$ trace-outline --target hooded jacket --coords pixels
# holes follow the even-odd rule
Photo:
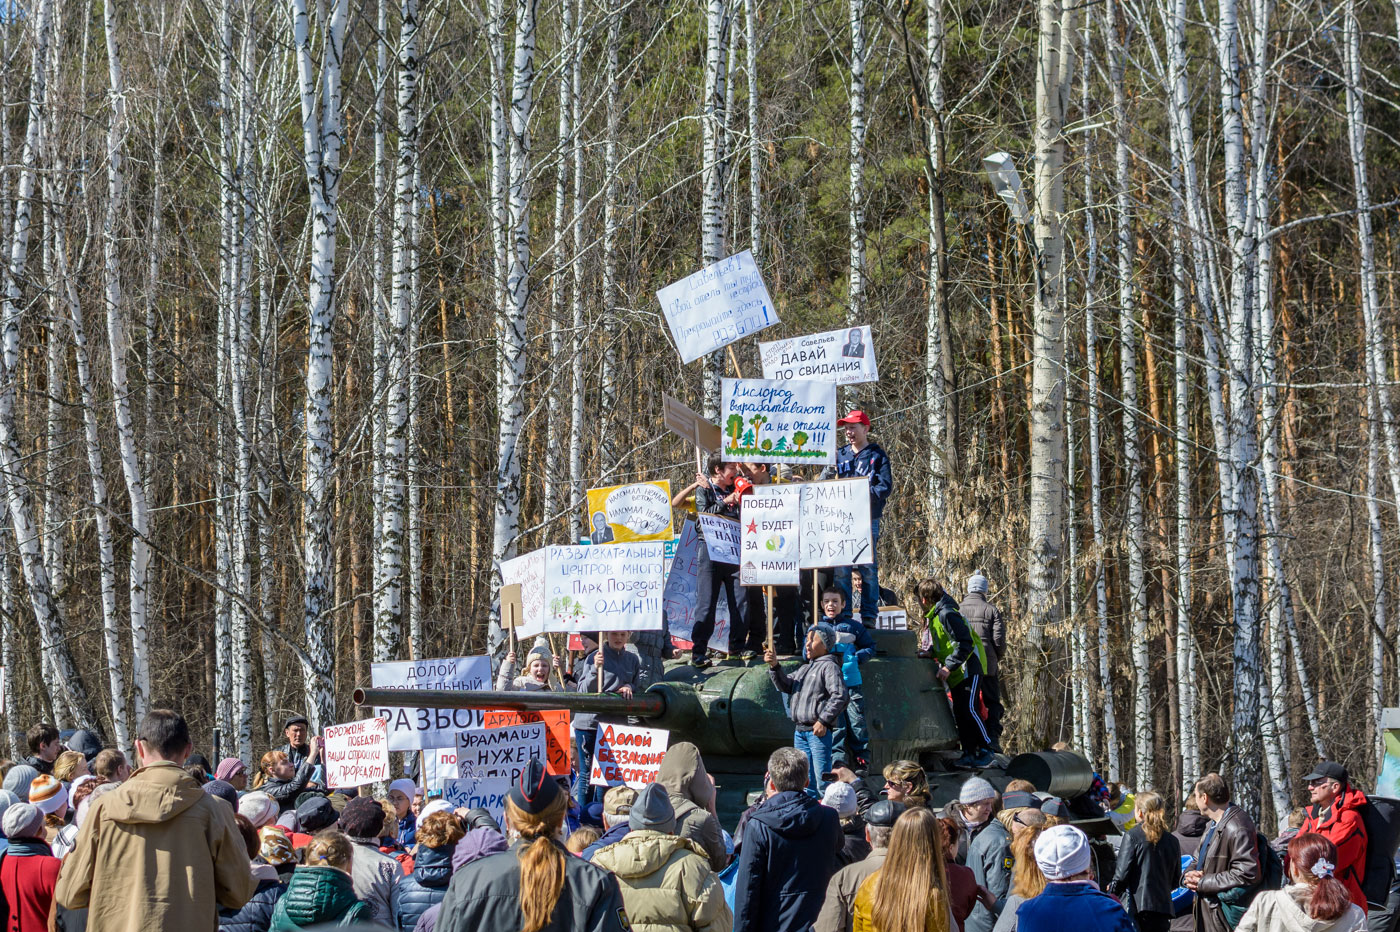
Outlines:
[[[83,754],[86,761],[90,765],[103,748],[103,744],[100,738],[91,731],[84,729],[79,729],[65,742],[68,749],[77,751]]]
[[[1017,932],[1062,932],[1067,929],[1076,932],[1136,932],[1136,925],[1122,906],[1110,896],[1100,891],[1094,884],[1085,882],[1049,883],[1041,894],[1021,903],[1017,912]]]
[[[803,792],[783,791],[772,796],[753,812],[746,825],[735,890],[735,929],[739,932],[803,932],[817,919],[829,880],[835,872],[837,856],[844,843],[837,813]]]
[[[442,903],[436,925],[437,932],[482,932],[519,929],[524,925],[519,903],[521,876],[519,856],[526,845],[518,841],[504,852],[481,858],[465,865],[454,874]],[[603,868],[570,854],[558,843],[552,841],[564,856],[564,886],[547,923],[541,932],[625,932],[628,928],[628,916],[616,879]]]
[[[667,791],[676,815],[675,835],[697,843],[707,857],[711,868],[716,871],[724,870],[729,858],[718,819],[709,811],[716,794],[715,786],[708,774],[698,748],[691,742],[679,742],[668,747],[659,768],[657,780]]]
[[[451,858],[452,870],[454,874],[465,865],[488,855],[507,851],[507,845],[503,836],[496,830],[489,828],[480,828],[469,831],[456,845]],[[414,932],[435,932],[437,919],[441,909],[441,900],[424,912],[414,927]]]
[[[724,890],[701,848],[691,841],[653,830],[632,831],[621,841],[602,849],[595,855],[594,863],[612,872],[618,880],[632,929],[642,932],[731,932],[733,916],[725,900]]]
[[[394,928],[398,930],[412,930],[426,911],[441,901],[445,894],[453,872],[452,859],[455,845],[432,848],[422,844],[417,851],[413,873],[397,878],[390,899],[390,913]]]
[[[1184,809],[1178,817],[1176,826],[1172,833],[1177,838],[1182,855],[1191,856],[1195,855],[1200,845],[1209,820],[1197,810],[1191,809]]]
[[[367,905],[372,918],[387,924],[390,919],[390,897],[397,879],[404,873],[396,859],[379,851],[377,840],[352,838],[354,851],[350,874],[355,895]]]
[[[1236,928],[1236,932],[1361,932],[1366,929],[1366,912],[1354,904],[1340,917],[1334,920],[1314,919],[1307,914],[1306,905],[1311,895],[1311,888],[1301,885],[1288,885],[1280,890],[1264,891],[1257,895]]]
[[[1010,850],[1011,835],[998,819],[992,818],[973,834],[967,850],[966,866],[972,870],[976,883],[989,891],[995,901],[995,910],[989,910],[979,901],[963,924],[966,932],[991,932],[1008,896],[1010,885],[1012,862]]]
[[[819,720],[828,728],[834,727],[848,704],[849,696],[842,674],[840,662],[834,653],[827,653],[797,668],[790,677],[781,667],[769,666],[769,675],[774,685],[780,692],[792,695],[788,715],[799,728],[808,729]]]
[[[1359,809],[1367,803],[1364,793],[1349,786],[1344,788],[1328,810],[1323,811],[1317,806],[1309,807],[1300,833],[1317,833],[1327,838],[1337,848],[1338,860],[1333,875],[1346,886],[1353,903],[1364,911],[1368,907],[1361,885],[1365,876],[1367,849],[1367,834]]]
[[[267,865],[258,864],[254,866],[270,872],[272,876],[254,875],[259,877],[256,890],[247,903],[240,910],[224,909],[219,912],[219,932],[268,932],[276,907],[287,887],[277,875],[275,869]]]
[[[89,908],[89,928],[106,932],[159,928],[195,932],[217,929],[218,907],[242,908],[257,887],[249,868],[246,847],[231,809],[224,801],[203,793],[197,781],[173,762],[160,761],[136,770],[128,781],[102,796],[87,813],[75,849],[66,857],[54,897],[67,909]]]
[[[332,925],[345,926],[371,920],[368,907],[355,897],[350,876],[337,868],[300,866],[295,869],[286,891],[279,900],[273,915],[271,932],[292,932],[315,925]]]
[[[3,892],[7,913],[6,929],[10,932],[44,932],[47,926],[61,861],[51,854],[49,846],[40,839],[17,838],[12,840],[0,862],[0,888]]]

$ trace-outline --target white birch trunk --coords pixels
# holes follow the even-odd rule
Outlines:
[[[757,20],[758,0],[744,0],[745,30],[746,74],[748,89],[747,102],[749,145],[750,249],[757,263],[761,263],[763,214],[762,193],[762,171],[765,154],[760,129],[758,66],[759,45]]]
[[[727,86],[731,17],[730,0],[706,0],[707,24],[704,95],[701,124],[703,148],[701,225],[702,231],[702,265],[709,266],[727,255],[726,224],[728,197],[729,154],[727,150],[728,131]],[[717,421],[720,396],[720,374],[724,367],[724,352],[718,351],[705,358],[703,376],[703,415],[711,422]]]
[[[603,159],[603,218],[601,275],[602,297],[602,350],[600,357],[598,472],[604,486],[608,484],[607,478],[619,467],[619,455],[614,443],[615,433],[613,422],[617,406],[618,362],[617,355],[619,300],[617,277],[617,212],[618,134],[620,130],[620,92],[618,74],[618,60],[623,12],[621,8],[609,11],[605,53],[606,119]]]
[[[1077,488],[1075,478],[1075,467],[1077,455],[1073,383],[1067,386],[1066,442],[1069,467],[1066,484],[1068,592],[1068,618],[1071,628],[1070,656],[1071,664],[1071,744],[1085,754],[1090,753],[1089,720],[1089,672],[1087,666],[1087,631],[1082,617],[1078,570],[1080,551],[1077,522]]]
[[[584,317],[583,298],[584,272],[583,268],[584,244],[582,187],[584,168],[581,92],[584,24],[582,0],[563,0],[565,4],[573,3],[575,28],[580,39],[575,43],[569,62],[570,107],[573,130],[572,151],[573,167],[571,224],[573,237],[570,355],[571,367],[571,393],[569,439],[569,543],[576,543],[582,538],[584,528],[583,515],[585,497],[583,467],[584,396]]]
[[[387,398],[389,391],[390,317],[387,263],[387,241],[385,217],[390,215],[389,179],[391,172],[388,144],[387,100],[390,70],[389,0],[379,0],[377,7],[375,94],[373,109],[375,158],[373,176],[375,206],[371,228],[372,244],[371,289],[372,345],[371,396],[371,488],[372,510],[371,536],[373,632],[379,632],[381,617],[385,610],[388,586],[383,558],[383,536],[386,519],[385,487],[386,471]]]
[[[549,331],[550,358],[555,361],[564,359],[565,316],[569,291],[568,266],[566,247],[566,228],[569,222],[569,179],[574,140],[572,121],[572,77],[571,60],[577,57],[573,0],[563,0],[560,7],[560,43],[561,57],[558,80],[557,161],[555,167],[555,189],[552,237],[551,312]],[[554,442],[547,445],[543,507],[544,520],[553,528],[562,491],[566,486],[564,466],[569,444]],[[548,430],[551,438],[565,437],[569,430],[564,417],[561,380],[556,367],[551,367],[548,391]],[[544,543],[557,540],[556,534],[546,533]]]
[[[926,165],[929,187],[929,283],[925,355],[925,398],[929,445],[928,517],[933,562],[941,559],[950,481],[957,470],[957,444],[959,440],[956,422],[955,370],[952,356],[951,325],[948,309],[948,257],[944,189],[946,174],[945,137],[943,123],[946,105],[943,77],[946,35],[943,0],[926,0],[926,38],[928,49],[926,143],[929,150]]]
[[[848,0],[848,22],[851,44],[849,98],[848,196],[850,201],[848,219],[849,261],[849,278],[846,323],[851,326],[865,319],[865,277],[866,255],[865,232],[864,151],[867,127],[865,114],[866,100],[865,73],[867,58],[864,0]]]
[[[336,314],[336,252],[342,131],[341,78],[348,0],[334,0],[320,21],[322,64],[318,75],[307,0],[292,0],[293,40],[297,62],[303,136],[305,174],[312,207],[312,256],[307,312],[308,323],[304,462],[305,466],[303,559],[305,576],[303,620],[306,640],[305,685],[308,714],[314,732],[336,720],[327,612],[332,602],[331,496],[333,488],[333,337]]]

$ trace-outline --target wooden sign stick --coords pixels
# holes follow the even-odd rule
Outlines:
[[[774,651],[774,587],[770,586],[764,586],[767,611],[767,647],[769,651]]]

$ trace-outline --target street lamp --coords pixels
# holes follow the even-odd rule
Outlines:
[[[1031,222],[1033,217],[1026,202],[1020,177],[1009,154],[1005,152],[997,152],[983,158],[984,170],[996,194],[1004,200],[1014,220],[1023,225]]]

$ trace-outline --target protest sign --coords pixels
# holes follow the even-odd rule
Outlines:
[[[326,781],[329,788],[350,788],[389,779],[388,722],[383,718],[371,718],[348,723],[328,726],[323,731]]]
[[[800,569],[807,569],[869,564],[873,557],[870,538],[871,524],[869,506],[869,477],[845,479],[801,484],[800,525]]]
[[[663,395],[663,423],[669,430],[696,446],[711,452],[719,451],[722,440],[722,436],[718,426],[711,424],[683,403],[669,395]]]
[[[591,545],[669,540],[673,535],[670,485],[668,480],[662,480],[587,490],[587,519],[590,529]]]
[[[509,778],[501,777],[468,777],[445,780],[443,784],[443,798],[455,809],[485,808],[499,824],[504,825],[504,804],[512,785]]]
[[[456,657],[429,660],[376,663],[371,665],[371,682],[375,688],[442,690],[481,690],[490,688],[491,678],[490,660],[486,657]],[[388,720],[388,751],[411,751],[455,745],[456,732],[473,726],[470,710],[382,707],[373,709],[375,715]]]
[[[722,260],[658,291],[657,296],[683,362],[687,364],[735,341],[779,322],[775,309],[750,251],[746,251]]]
[[[741,535],[739,522],[722,516],[700,513],[697,518],[708,549],[709,557],[712,562],[731,564],[737,564],[741,561],[739,556]]]
[[[756,487],[741,498],[742,558],[739,581],[745,586],[794,585],[800,582],[799,559],[799,523],[802,484],[780,484]]]
[[[423,754],[423,771],[420,782],[426,792],[440,792],[446,780],[457,778],[459,774],[457,763],[457,748],[424,749]]]
[[[536,723],[467,730],[458,734],[457,747],[458,777],[506,777],[514,781],[531,758],[547,761],[546,726],[542,723]]]
[[[668,744],[669,734],[668,730],[633,726],[599,724],[595,753],[590,774],[590,784],[612,786],[623,784],[638,789],[655,781]]]
[[[540,549],[501,563],[502,585],[516,584],[520,586],[521,613],[516,622],[517,637],[533,636],[543,630],[545,599],[544,579],[546,564],[546,549]]]
[[[759,344],[764,377],[768,380],[799,380],[832,381],[839,385],[855,384],[879,380],[869,326],[832,331]]]
[[[704,543],[695,521],[687,518],[677,539],[677,549],[668,572],[663,597],[664,611],[670,636],[686,642],[692,642],[693,628],[702,609],[696,602],[696,583],[699,570],[698,559],[699,549]],[[728,601],[722,596],[716,600],[715,629],[709,644],[720,650],[726,650],[729,642],[730,615]]]
[[[778,463],[787,462],[802,465],[834,465],[836,461],[836,383],[798,380],[782,381],[726,378],[722,380],[721,425],[727,439],[721,451],[724,462]]]
[[[546,610],[541,628],[517,631],[518,636],[529,636],[540,632],[586,632],[594,636],[601,631],[657,630],[663,627],[661,598],[664,582],[664,545],[655,542],[601,546],[552,546],[547,549],[545,574]]]
[[[906,610],[898,607],[880,607],[877,614],[875,627],[880,630],[908,630],[908,619]]]
[[[510,710],[481,710],[481,714],[473,728],[494,729],[540,723],[545,727],[545,754],[540,758],[546,762],[548,773],[555,775],[568,776],[571,768],[571,743],[570,713],[566,711],[523,712]]]

